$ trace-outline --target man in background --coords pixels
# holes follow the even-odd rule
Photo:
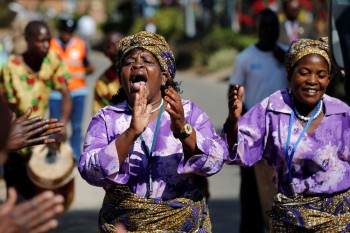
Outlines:
[[[62,57],[64,62],[68,69],[71,79],[68,86],[69,91],[72,98],[73,106],[70,119],[71,129],[70,144],[73,149],[76,162],[80,161],[79,160],[82,148],[82,127],[85,105],[85,100],[88,93],[88,89],[86,83],[86,75],[94,72],[95,68],[89,61],[87,47],[84,41],[74,35],[76,27],[76,22],[68,16],[62,16],[58,22],[58,37],[52,38],[50,45],[50,50],[57,52]],[[50,95],[50,117],[60,119],[61,113],[59,106],[62,104],[62,97],[59,92],[52,91]]]
[[[258,42],[239,53],[234,63],[233,71],[229,79],[230,88],[228,93],[236,85],[244,86],[245,90],[245,94],[243,102],[243,110],[247,111],[256,104],[277,90],[288,87],[288,82],[285,73],[283,62],[285,52],[280,47],[277,43],[279,32],[279,23],[278,18],[275,12],[269,9],[265,9],[259,13],[257,22],[258,34]],[[257,186],[256,176],[254,167],[240,167],[241,182],[240,191],[241,216],[240,225],[240,233],[264,233],[264,218],[261,207],[261,201],[259,195],[259,190]],[[272,184],[271,176],[266,178]],[[256,174],[265,176],[267,174]]]
[[[299,1],[300,0],[283,0],[282,4],[282,8],[285,18],[285,19],[280,25],[280,33],[279,37],[278,42],[284,45],[288,48],[289,44],[294,40],[301,38],[317,39],[318,37],[317,31],[312,23],[308,24],[300,22],[298,19],[301,7]]]
[[[32,116],[46,117],[49,101],[49,95],[52,90],[57,90],[62,96],[62,103],[56,107],[62,111],[62,115],[58,118],[63,124],[68,121],[71,110],[72,104],[67,85],[70,77],[62,60],[55,52],[49,50],[51,33],[46,23],[42,21],[31,21],[26,27],[24,32],[27,45],[27,49],[23,54],[11,55],[3,69],[0,76],[0,91],[12,111],[18,116],[23,116],[30,106],[32,109]],[[31,199],[36,193],[36,187],[33,182],[29,179],[27,172],[27,167],[32,151],[27,147],[21,150],[11,152],[9,158],[5,164],[5,179],[8,186],[15,187],[18,194],[19,199]],[[66,136],[66,128],[65,124],[58,136],[58,140],[65,140]]]

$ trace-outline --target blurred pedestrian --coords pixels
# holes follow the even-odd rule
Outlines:
[[[156,33],[157,31],[157,26],[155,20],[156,19],[152,16],[153,17],[149,17],[146,22],[145,29],[145,31],[152,32],[152,33]]]
[[[237,85],[243,86],[246,90],[246,94],[243,101],[243,106],[244,112],[248,110],[257,103],[272,93],[282,88],[288,87],[288,82],[286,78],[283,64],[283,60],[285,52],[277,43],[279,32],[279,23],[278,18],[275,12],[269,9],[265,9],[259,13],[257,20],[258,36],[258,42],[244,50],[238,55],[234,63],[233,70],[229,82],[230,85],[229,92]],[[260,200],[259,194],[259,190],[257,185],[256,176],[264,177],[273,174],[256,174],[256,170],[252,167],[240,167],[241,182],[240,191],[241,216],[240,225],[240,233],[260,232],[264,232],[264,221],[261,205],[264,201],[268,202],[270,200]],[[254,218],[254,224],[250,221]],[[272,196],[270,202],[272,204]]]
[[[68,121],[71,109],[71,100],[67,86],[70,77],[62,60],[57,53],[49,50],[51,35],[49,28],[43,21],[31,21],[26,27],[24,32],[27,45],[27,50],[22,54],[10,56],[7,63],[4,67],[0,77],[0,81],[1,89],[5,92],[3,94],[11,109],[17,116],[23,115],[30,106],[32,109],[32,116],[46,117],[49,101],[49,93],[54,89],[59,90],[63,97],[62,105],[56,107],[62,109],[62,116],[58,119],[65,124],[61,132],[57,135],[58,141],[65,140],[66,136],[66,124]],[[26,147],[20,151],[16,151],[11,153],[9,158],[5,165],[5,178],[7,185],[15,187],[18,193],[20,199],[29,199],[36,193],[35,186],[28,177],[27,172],[27,164],[31,154],[31,150]]]
[[[94,91],[93,110],[93,114],[95,114],[102,108],[111,104],[112,96],[116,94],[120,87],[120,80],[116,69],[117,59],[118,45],[119,41],[123,38],[123,34],[119,32],[113,32],[108,33],[105,37],[103,41],[103,51],[105,56],[108,57],[111,62],[111,64],[104,72],[99,78],[96,82]]]
[[[90,8],[89,6],[84,15],[80,16],[77,22],[77,30],[79,35],[84,41],[86,45],[88,52],[91,48],[91,43],[93,39],[96,34],[96,20],[89,14]]]
[[[173,54],[164,38],[157,34],[143,31],[124,38],[119,42],[117,69],[121,82],[121,87],[117,95],[113,96],[113,104],[102,109],[95,115],[89,125],[85,139],[84,150],[79,166],[79,170],[83,178],[90,184],[103,187],[106,191],[105,197],[99,215],[99,232],[118,232],[120,226],[124,226],[128,232],[151,232],[155,230],[162,232],[211,232],[211,226],[209,212],[203,193],[203,181],[206,177],[219,172],[223,164],[223,160],[227,154],[227,149],[226,145],[216,132],[208,116],[193,102],[181,99],[179,85],[175,80],[176,64]]]
[[[282,4],[282,8],[285,18],[285,19],[280,25],[280,35],[278,41],[282,44],[287,48],[292,41],[301,38],[305,38],[314,39],[318,38],[317,30],[312,23],[307,24],[307,23],[300,22],[298,18],[301,8],[299,0],[283,0]]]
[[[75,36],[74,34],[76,27],[76,22],[70,17],[62,16],[58,22],[58,36],[51,39],[50,50],[58,53],[62,57],[71,77],[68,87],[72,98],[73,106],[69,121],[64,122],[68,124],[70,121],[71,129],[70,144],[73,149],[76,162],[78,163],[82,148],[82,126],[84,114],[86,97],[88,94],[88,90],[86,82],[87,75],[94,72],[95,68],[89,60],[87,48],[85,42],[81,39]],[[50,94],[50,117],[60,119],[61,115],[62,96],[60,92],[56,91],[52,91]]]

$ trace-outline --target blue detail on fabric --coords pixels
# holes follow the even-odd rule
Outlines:
[[[263,64],[257,63],[252,63],[251,65],[250,63],[249,69],[253,71],[254,70],[261,70],[263,66],[261,65]]]

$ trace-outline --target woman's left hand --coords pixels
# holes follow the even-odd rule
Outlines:
[[[184,110],[182,104],[181,97],[170,85],[165,91],[165,95],[164,100],[170,105],[169,107],[166,103],[164,109],[169,113],[171,120],[171,129],[174,134],[180,134],[182,130],[183,127],[186,123],[184,116]]]

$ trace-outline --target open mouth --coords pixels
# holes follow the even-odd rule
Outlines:
[[[318,91],[314,89],[304,89],[304,93],[305,92],[309,94],[316,94]]]
[[[134,89],[138,90],[140,86],[142,83],[145,84],[147,83],[147,78],[142,75],[136,75],[138,76],[134,76],[131,81],[131,84]]]

